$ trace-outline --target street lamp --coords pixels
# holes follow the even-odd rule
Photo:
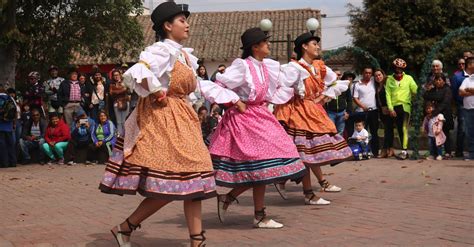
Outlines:
[[[276,43],[287,43],[287,54],[288,62],[291,60],[292,50],[291,48],[292,46],[291,34],[287,34],[287,39],[285,40],[271,40],[271,42]],[[315,32],[319,26],[319,21],[315,18],[311,18],[306,21],[306,26],[309,31],[314,35]],[[266,34],[272,29],[272,24],[271,20],[267,19],[262,19],[260,22],[259,26],[262,31]]]

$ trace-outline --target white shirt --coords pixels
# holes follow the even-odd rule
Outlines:
[[[359,140],[366,143],[367,145],[369,142],[369,134],[365,128],[363,129],[359,132],[356,130],[354,130],[354,132],[352,136],[352,138],[362,137],[366,137],[365,140]]]
[[[371,107],[373,110],[377,109],[376,102],[376,92],[375,83],[373,78],[372,76],[367,84],[366,84],[361,81],[360,81],[355,84],[353,97],[358,99],[363,105],[370,109]],[[356,109],[357,112],[361,112],[365,111],[362,108],[358,107]]]
[[[33,121],[31,128],[31,132],[30,130],[31,135],[33,135],[37,137],[41,136],[40,125],[39,126],[40,122],[37,122],[39,123],[35,125],[35,124]]]
[[[468,77],[464,79],[459,89],[462,90],[464,90],[468,88],[474,88],[474,74],[473,74]],[[466,109],[474,109],[474,95],[469,96],[463,97],[463,107]]]

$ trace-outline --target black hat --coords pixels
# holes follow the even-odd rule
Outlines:
[[[174,2],[163,2],[154,9],[151,15],[152,22],[155,24],[153,28],[156,32],[159,28],[164,22],[175,16],[181,14],[185,14],[186,18],[191,14],[188,10],[188,5],[186,4],[177,4]]]
[[[272,36],[270,36],[266,34],[259,28],[251,28],[247,30],[242,34],[241,38],[242,46],[240,49],[246,49],[250,47],[255,44],[257,44],[262,41],[267,39]]]
[[[297,37],[294,42],[295,47],[294,50],[297,54],[301,55],[301,52],[302,46],[305,42],[306,43],[311,40],[315,40],[318,42],[320,42],[320,37],[316,36],[315,36],[310,32],[306,32],[308,33],[304,33]]]

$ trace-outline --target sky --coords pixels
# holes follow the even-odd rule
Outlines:
[[[321,13],[328,16],[321,21],[322,31],[323,49],[334,49],[343,46],[351,45],[351,37],[347,33],[346,27],[349,25],[349,19],[346,15],[348,8],[345,6],[350,3],[358,7],[362,6],[362,0],[177,0],[174,2],[189,4],[189,11],[194,12],[223,11],[275,10],[309,8],[321,10]],[[160,3],[165,1],[161,0],[144,0],[144,6],[150,8],[152,3],[154,8]]]

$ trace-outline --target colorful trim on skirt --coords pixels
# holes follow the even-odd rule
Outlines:
[[[341,135],[335,134],[332,135],[328,134],[317,134],[302,130],[289,129],[283,124],[282,124],[290,137],[292,138],[296,146],[302,160],[307,165],[316,165],[320,166],[325,165],[335,165],[345,161],[352,160],[353,158],[352,152],[345,139]]]
[[[270,184],[289,180],[300,181],[307,171],[301,159],[297,158],[282,158],[265,160],[251,161],[238,161],[221,157],[214,157],[213,162],[214,168],[216,172],[215,177],[217,185],[232,188],[243,186],[249,186],[263,184]]]
[[[137,192],[143,196],[166,200],[201,200],[211,198],[217,195],[216,190],[216,183],[214,177],[214,171],[203,172],[180,173],[168,171],[160,171],[149,168],[131,164],[123,161],[123,152],[120,150],[122,143],[118,143],[118,147],[114,148],[113,153],[108,162],[101,182],[98,188],[104,193],[122,195],[128,194],[134,196]]]

